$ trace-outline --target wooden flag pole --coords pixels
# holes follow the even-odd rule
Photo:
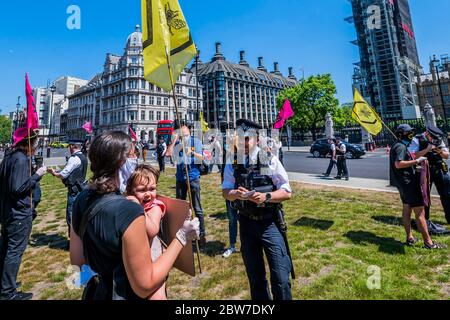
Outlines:
[[[173,97],[176,116],[177,121],[181,129],[181,119],[180,115],[178,111],[178,106],[175,89],[175,85],[172,72],[168,50],[166,46],[166,56],[171,85],[172,85],[172,93]],[[186,153],[184,149],[185,144],[185,140],[183,134],[181,134],[181,139],[183,148],[183,152],[184,162],[186,174],[188,191],[189,199],[191,210],[191,218],[195,218],[195,213],[193,205],[191,189],[190,182],[189,174],[189,170],[187,162]],[[197,257],[199,268],[199,272],[201,275],[202,271],[199,251],[199,244],[198,240],[195,241],[196,245]]]

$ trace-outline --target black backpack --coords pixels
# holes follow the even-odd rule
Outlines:
[[[163,144],[159,143],[161,144],[158,144],[157,149],[157,154],[158,156],[162,156],[163,152],[164,152],[164,148]]]

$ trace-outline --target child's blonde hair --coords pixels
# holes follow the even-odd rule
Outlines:
[[[126,192],[127,195],[132,195],[133,189],[136,185],[141,183],[146,184],[150,183],[152,177],[157,185],[160,175],[160,171],[154,167],[148,164],[139,164],[133,173],[127,181]]]

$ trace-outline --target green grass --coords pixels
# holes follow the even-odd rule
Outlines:
[[[285,204],[286,217],[289,227],[289,239],[297,276],[292,285],[294,299],[450,299],[450,262],[449,249],[431,252],[423,249],[421,243],[412,248],[402,246],[405,236],[400,224],[401,210],[399,197],[395,194],[311,186],[293,183],[294,193],[293,199]],[[207,238],[208,242],[205,250],[201,255],[203,273],[193,278],[173,269],[168,280],[169,299],[250,299],[247,279],[240,254],[232,255],[228,260],[220,257],[228,242],[228,222],[226,218],[225,205],[220,192],[220,178],[217,174],[202,178],[202,202],[206,218]],[[62,184],[54,178],[47,176],[42,181],[43,200],[38,209],[39,215],[34,226],[31,243],[24,256],[19,276],[23,290],[31,290],[37,299],[80,299],[81,290],[68,290],[65,279],[68,275],[69,255],[64,249],[66,239],[65,210],[66,192]],[[174,170],[170,170],[160,178],[158,193],[168,196],[175,196]],[[367,284],[369,266],[378,266],[381,272],[381,289],[369,290]],[[440,204],[434,198],[432,217],[437,222],[445,222]],[[442,238],[437,240],[450,246],[450,238]]]

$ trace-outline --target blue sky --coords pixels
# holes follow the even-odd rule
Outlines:
[[[352,63],[358,61],[358,49],[348,42],[356,38],[353,27],[342,20],[351,14],[351,7],[347,0],[180,0],[195,41],[202,52],[202,60],[209,60],[214,52],[214,43],[220,40],[223,44],[223,52],[229,61],[238,61],[240,50],[246,50],[249,63],[256,66],[258,56],[264,57],[266,67],[271,70],[275,61],[279,61],[281,70],[285,75],[289,66],[293,67],[298,78],[302,67],[306,75],[328,72],[332,74],[337,86],[340,103],[352,101],[351,87]],[[19,1],[3,1],[0,5],[0,108],[3,113],[14,109],[19,95],[24,103],[24,74],[28,71],[32,87],[45,86],[48,80],[53,80],[62,75],[69,75],[88,79],[102,70],[106,52],[122,54],[127,36],[133,31],[136,24],[140,24],[140,0],[23,0]],[[434,53],[439,54],[450,53],[450,42],[445,37],[450,30],[450,0],[410,0],[415,31],[422,65],[428,70],[428,57]],[[81,30],[67,30],[67,6],[77,4],[81,9]]]

